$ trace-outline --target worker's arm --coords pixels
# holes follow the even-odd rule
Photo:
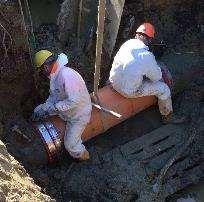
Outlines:
[[[56,103],[55,106],[55,107],[57,111],[61,111],[61,112],[70,110],[76,107],[77,106],[75,102],[74,101],[69,99],[68,97],[67,99],[65,99]]]
[[[64,79],[63,84],[65,99],[56,103],[55,106],[58,111],[66,111],[71,110],[76,107],[77,107],[79,101],[80,96],[83,96],[83,91],[82,93],[78,87],[78,81],[74,80],[74,79],[69,77],[69,76],[64,75]]]
[[[151,53],[147,54],[145,57],[145,61],[146,71],[145,76],[153,82],[158,81],[162,79],[162,74],[161,69],[158,65],[153,54]]]
[[[56,110],[54,104],[54,103],[51,96],[49,96],[49,97],[46,101],[46,102],[37,106],[34,110],[33,118],[34,117],[44,117],[50,115],[54,115],[56,114]]]

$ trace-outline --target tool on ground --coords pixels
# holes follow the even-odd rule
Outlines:
[[[27,140],[29,142],[31,142],[31,139],[26,136],[19,128],[18,125],[14,125],[11,129],[12,132],[15,132],[23,138]]]

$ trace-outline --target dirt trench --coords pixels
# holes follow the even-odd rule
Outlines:
[[[160,115],[157,108],[153,107],[141,113],[108,131],[108,132],[88,142],[87,146],[91,153],[92,157],[89,162],[79,164],[75,162],[65,153],[59,161],[52,165],[34,167],[23,161],[26,156],[32,157],[32,160],[41,161],[40,156],[32,156],[36,151],[29,150],[29,144],[21,137],[15,134],[16,141],[24,141],[23,145],[25,153],[20,153],[18,143],[16,147],[9,143],[10,139],[15,132],[10,131],[11,126],[19,123],[24,124],[25,130],[29,128],[25,119],[29,117],[32,111],[33,107],[45,99],[47,95],[47,82],[39,84],[37,93],[33,82],[30,78],[30,73],[24,74],[19,70],[21,66],[19,63],[19,68],[11,70],[8,81],[7,76],[1,83],[1,97],[6,98],[1,100],[1,106],[2,110],[0,124],[0,130],[4,128],[4,132],[1,138],[6,144],[9,151],[17,160],[23,164],[29,174],[33,177],[35,181],[43,190],[47,194],[58,201],[136,201],[140,199],[144,187],[148,190],[149,186],[144,185],[140,179],[141,175],[145,178],[145,174],[135,162],[128,162],[120,158],[118,148],[156,129],[161,127]],[[200,29],[201,22],[196,21],[198,7],[191,6],[193,1],[181,1],[181,3],[172,3],[172,1],[166,1],[165,5],[162,1],[153,2],[150,8],[144,8],[142,1],[127,1],[125,10],[123,16],[115,51],[127,39],[132,37],[135,27],[141,23],[145,18],[153,21],[161,32],[158,38],[167,41],[169,47],[165,52],[161,60],[167,64],[174,71],[179,71],[180,75],[188,68],[197,67],[203,69],[203,59],[201,47],[202,42],[200,39],[201,34]],[[193,76],[198,78],[190,84],[184,80],[179,83],[180,89],[186,89],[174,99],[175,111],[179,114],[193,114],[193,107],[196,102],[201,105],[200,109],[203,117],[203,82],[201,74]],[[73,57],[71,61],[77,70],[79,70],[85,78],[89,88],[92,89],[93,65],[93,54],[92,57],[87,61],[85,56],[78,57]],[[44,36],[43,41],[43,47],[50,47],[56,38],[48,36],[55,36],[56,30],[56,26],[42,25],[39,29],[39,36]],[[102,71],[102,84],[106,81],[110,67],[108,62],[104,67]],[[6,182],[10,190],[13,194],[13,184],[19,184],[10,180]],[[134,16],[136,21],[132,29],[128,29],[129,21]],[[179,26],[180,20],[176,17],[180,14],[174,14],[174,10],[182,14],[180,17],[184,22],[183,26]],[[15,199],[19,200],[27,195],[25,191],[18,194]],[[51,200],[50,198],[39,193],[39,200]],[[4,193],[3,196],[8,197],[7,201],[11,200],[10,194]],[[132,169],[140,169],[141,173],[134,173]],[[33,133],[27,131],[28,137],[32,137]],[[32,192],[37,193],[41,190],[37,188]],[[176,33],[181,33],[184,27],[184,32],[176,37]],[[152,176],[156,176],[158,169],[152,170],[157,172]],[[18,187],[24,190],[24,185]],[[189,17],[189,10],[193,12]],[[22,77],[28,78],[25,82]],[[169,22],[163,27],[165,21]],[[38,148],[39,152],[44,148]],[[33,195],[28,197],[32,199]],[[106,61],[105,55],[103,60]],[[186,3],[186,7],[182,6]],[[155,16],[159,16],[158,20]]]
[[[91,158],[88,162],[80,163],[73,161],[65,151],[62,155],[60,159],[55,163],[51,165],[39,166],[35,166],[25,162],[26,158],[37,152],[29,150],[29,143],[25,141],[23,145],[25,153],[19,153],[19,149],[22,144],[17,145],[15,141],[19,142],[19,138],[14,141],[15,132],[8,131],[6,140],[8,149],[25,167],[28,173],[33,177],[35,181],[46,193],[57,201],[114,201],[163,201],[167,196],[169,201],[173,201],[172,194],[189,186],[195,184],[202,182],[203,171],[203,135],[203,104],[204,86],[202,74],[195,79],[188,87],[174,98],[174,110],[177,115],[184,115],[188,117],[188,123],[180,125],[172,125],[162,126],[159,113],[157,107],[152,107],[108,131],[104,134],[86,143],[86,145],[91,154]],[[188,129],[192,122],[196,122],[197,126],[196,138],[193,143],[180,157],[179,164],[174,164],[167,174],[165,181],[164,191],[162,193],[161,198],[153,200],[155,195],[151,187],[154,184],[161,169],[165,164],[183,144],[189,136]],[[163,152],[156,153],[152,156],[150,151],[145,145],[152,144],[158,147],[162,148]],[[19,125],[23,123],[25,133],[27,129],[27,137],[33,137],[29,132],[27,123],[19,118],[12,122]],[[195,190],[192,195],[200,202],[198,194]],[[32,160],[39,160],[40,153],[39,152],[36,158],[32,156]],[[162,135],[161,140],[151,140],[153,137],[158,138]],[[174,183],[178,179],[183,183]],[[142,145],[145,149],[138,148]],[[38,150],[41,150],[39,142]],[[174,186],[175,191],[171,191]],[[171,179],[169,184],[166,182]],[[189,184],[189,179],[192,179]],[[9,145],[15,145],[14,147]]]

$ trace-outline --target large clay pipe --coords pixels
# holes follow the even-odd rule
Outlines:
[[[102,133],[130,117],[147,108],[155,104],[157,100],[154,96],[149,96],[133,99],[128,99],[122,96],[111,88],[110,86],[106,86],[99,90],[99,98],[102,105],[108,109],[110,109],[122,115],[120,119],[108,113],[99,110],[93,107],[92,112],[91,119],[89,123],[84,131],[82,135],[82,140],[86,141]],[[63,140],[65,129],[65,123],[62,119],[57,116],[52,116],[42,122],[38,123],[33,123],[39,136],[42,140],[47,152],[49,162],[52,162],[55,158],[63,145]]]
[[[130,117],[147,108],[156,103],[156,98],[153,96],[148,96],[135,99],[128,99],[122,96],[114,90],[109,86],[106,86],[100,89],[98,94],[101,105],[108,109],[110,109],[122,115],[120,119],[108,113],[102,111],[94,107],[93,106],[92,112],[91,119],[89,123],[84,131],[82,135],[82,141],[86,141],[102,133],[103,133],[112,127],[120,123]],[[57,116],[53,116],[48,119],[53,123],[54,126],[64,132],[64,121]]]
[[[128,99],[122,96],[109,86],[105,86],[99,90],[98,95],[101,105],[106,108],[116,112],[122,115],[120,119],[108,113],[98,110],[94,106],[92,112],[91,119],[85,130],[82,135],[82,140],[86,141],[102,133],[121,122],[156,103],[157,102],[156,97],[152,96],[141,97],[141,98]],[[63,145],[63,141],[65,129],[65,122],[57,116],[53,116],[39,123],[34,123],[33,125],[42,141],[44,145],[47,152],[48,161],[52,162],[59,153]],[[167,70],[163,72],[163,78],[168,85],[171,85],[171,76]]]

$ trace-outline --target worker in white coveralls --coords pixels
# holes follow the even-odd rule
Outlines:
[[[113,88],[118,92],[124,96],[128,98],[135,98],[144,96],[155,95],[158,99],[158,103],[160,112],[164,123],[169,121],[171,117],[172,111],[172,106],[171,93],[169,87],[162,80],[162,74],[161,69],[158,65],[153,54],[149,50],[148,46],[151,42],[155,34],[155,30],[152,24],[148,23],[144,23],[137,29],[135,38],[129,40],[122,45],[114,58],[110,74],[109,80]]]
[[[92,108],[90,96],[84,81],[80,74],[74,70],[64,65],[68,64],[68,59],[66,55],[62,53],[57,56],[51,52],[47,50],[41,50],[35,54],[35,65],[42,70],[42,71],[50,80],[50,94],[48,98],[45,103],[41,104],[34,109],[33,117],[35,120],[44,117],[48,115],[59,115],[66,123],[66,129],[64,139],[64,145],[66,149],[72,157],[81,160],[85,160],[89,159],[89,153],[86,149],[82,142],[81,136],[86,126],[90,119],[91,115]]]

